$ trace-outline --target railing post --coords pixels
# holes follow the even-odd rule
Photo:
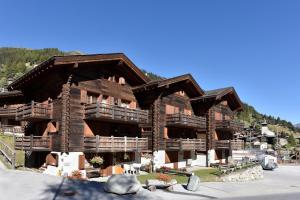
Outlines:
[[[31,133],[30,138],[30,151],[32,151],[33,143],[33,135]]]
[[[124,136],[124,152],[128,151],[127,150],[127,136]]]
[[[53,103],[50,103],[50,112],[49,110],[50,114],[50,117],[52,120],[53,116]]]
[[[114,152],[114,136],[111,136],[111,142],[112,148],[112,152]]]
[[[31,115],[34,116],[34,101],[32,99],[31,104]]]
[[[52,139],[53,135],[50,135],[49,138],[49,146],[51,152],[53,149],[53,140]]]
[[[179,144],[179,150],[182,151],[182,139],[180,137]]]
[[[136,151],[138,151],[139,150],[138,145],[138,137],[136,137]]]
[[[96,135],[96,151],[98,154],[99,150],[99,142],[100,138],[99,135]]]
[[[16,166],[15,164],[16,158],[16,153],[13,149],[12,156],[11,160],[12,159],[11,161],[12,167],[14,170]]]
[[[96,116],[97,118],[100,117],[100,103],[98,100],[96,103]]]

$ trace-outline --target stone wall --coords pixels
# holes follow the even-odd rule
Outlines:
[[[221,181],[226,182],[245,182],[257,180],[260,180],[264,178],[263,174],[263,170],[261,166],[259,165],[257,166],[256,166],[230,173],[231,174],[221,176],[220,179]]]

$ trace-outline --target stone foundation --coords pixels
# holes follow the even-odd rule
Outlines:
[[[264,178],[263,174],[263,170],[261,166],[259,165],[260,166],[255,166],[250,168],[237,171],[230,174],[226,175],[220,177],[220,180],[224,182],[247,182],[256,180],[260,180]]]

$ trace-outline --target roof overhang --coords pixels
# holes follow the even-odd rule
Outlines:
[[[154,81],[135,87],[133,90],[135,94],[139,93],[139,94],[147,92],[156,92],[163,93],[164,96],[180,91],[184,91],[190,98],[195,98],[204,95],[204,92],[194,79],[190,74],[186,74],[184,75],[175,77],[167,79],[165,79]]]
[[[203,96],[191,99],[191,102],[194,103],[202,103],[211,102],[215,105],[221,102],[226,100],[228,104],[228,105],[232,111],[239,111],[243,110],[243,104],[233,87],[230,87],[226,88],[218,89],[213,92],[207,91],[205,95]]]
[[[43,74],[47,73],[51,68],[59,68],[63,67],[74,66],[78,67],[80,64],[85,63],[109,62],[117,62],[119,63],[118,67],[126,67],[129,73],[134,75],[135,81],[139,84],[144,84],[150,81],[150,80],[125,54],[121,53],[114,53],[112,54],[100,54],[82,55],[78,55],[56,56],[52,57],[47,60],[31,70],[9,85],[8,88],[10,90],[20,90],[23,86],[23,84],[36,80],[36,78]]]
[[[22,92],[17,90],[12,90],[14,91],[10,91],[2,92],[0,94],[0,102],[1,106],[2,104],[15,103],[22,103],[24,99],[24,96]]]

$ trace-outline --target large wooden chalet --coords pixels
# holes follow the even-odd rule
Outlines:
[[[234,140],[236,132],[242,131],[243,125],[234,120],[234,113],[242,109],[242,104],[237,94],[233,88],[227,88],[209,91],[204,91],[197,83],[190,74],[180,76],[168,79],[151,80],[128,58],[123,53],[113,54],[58,56],[50,58],[9,85],[8,92],[0,93],[0,106],[1,128],[20,126],[20,132],[24,131],[24,136],[17,136],[15,142],[15,149],[27,151],[26,165],[32,167],[39,167],[46,164],[55,167],[60,166],[60,172],[79,169],[84,170],[86,165],[93,156],[100,155],[104,158],[103,168],[110,168],[109,174],[116,172],[112,167],[123,163],[133,162],[144,164],[151,155],[155,167],[166,166],[176,168],[181,168],[187,165],[205,165],[216,161],[221,162],[229,156],[232,150],[243,149],[244,141]],[[63,160],[59,155],[64,155]]]

